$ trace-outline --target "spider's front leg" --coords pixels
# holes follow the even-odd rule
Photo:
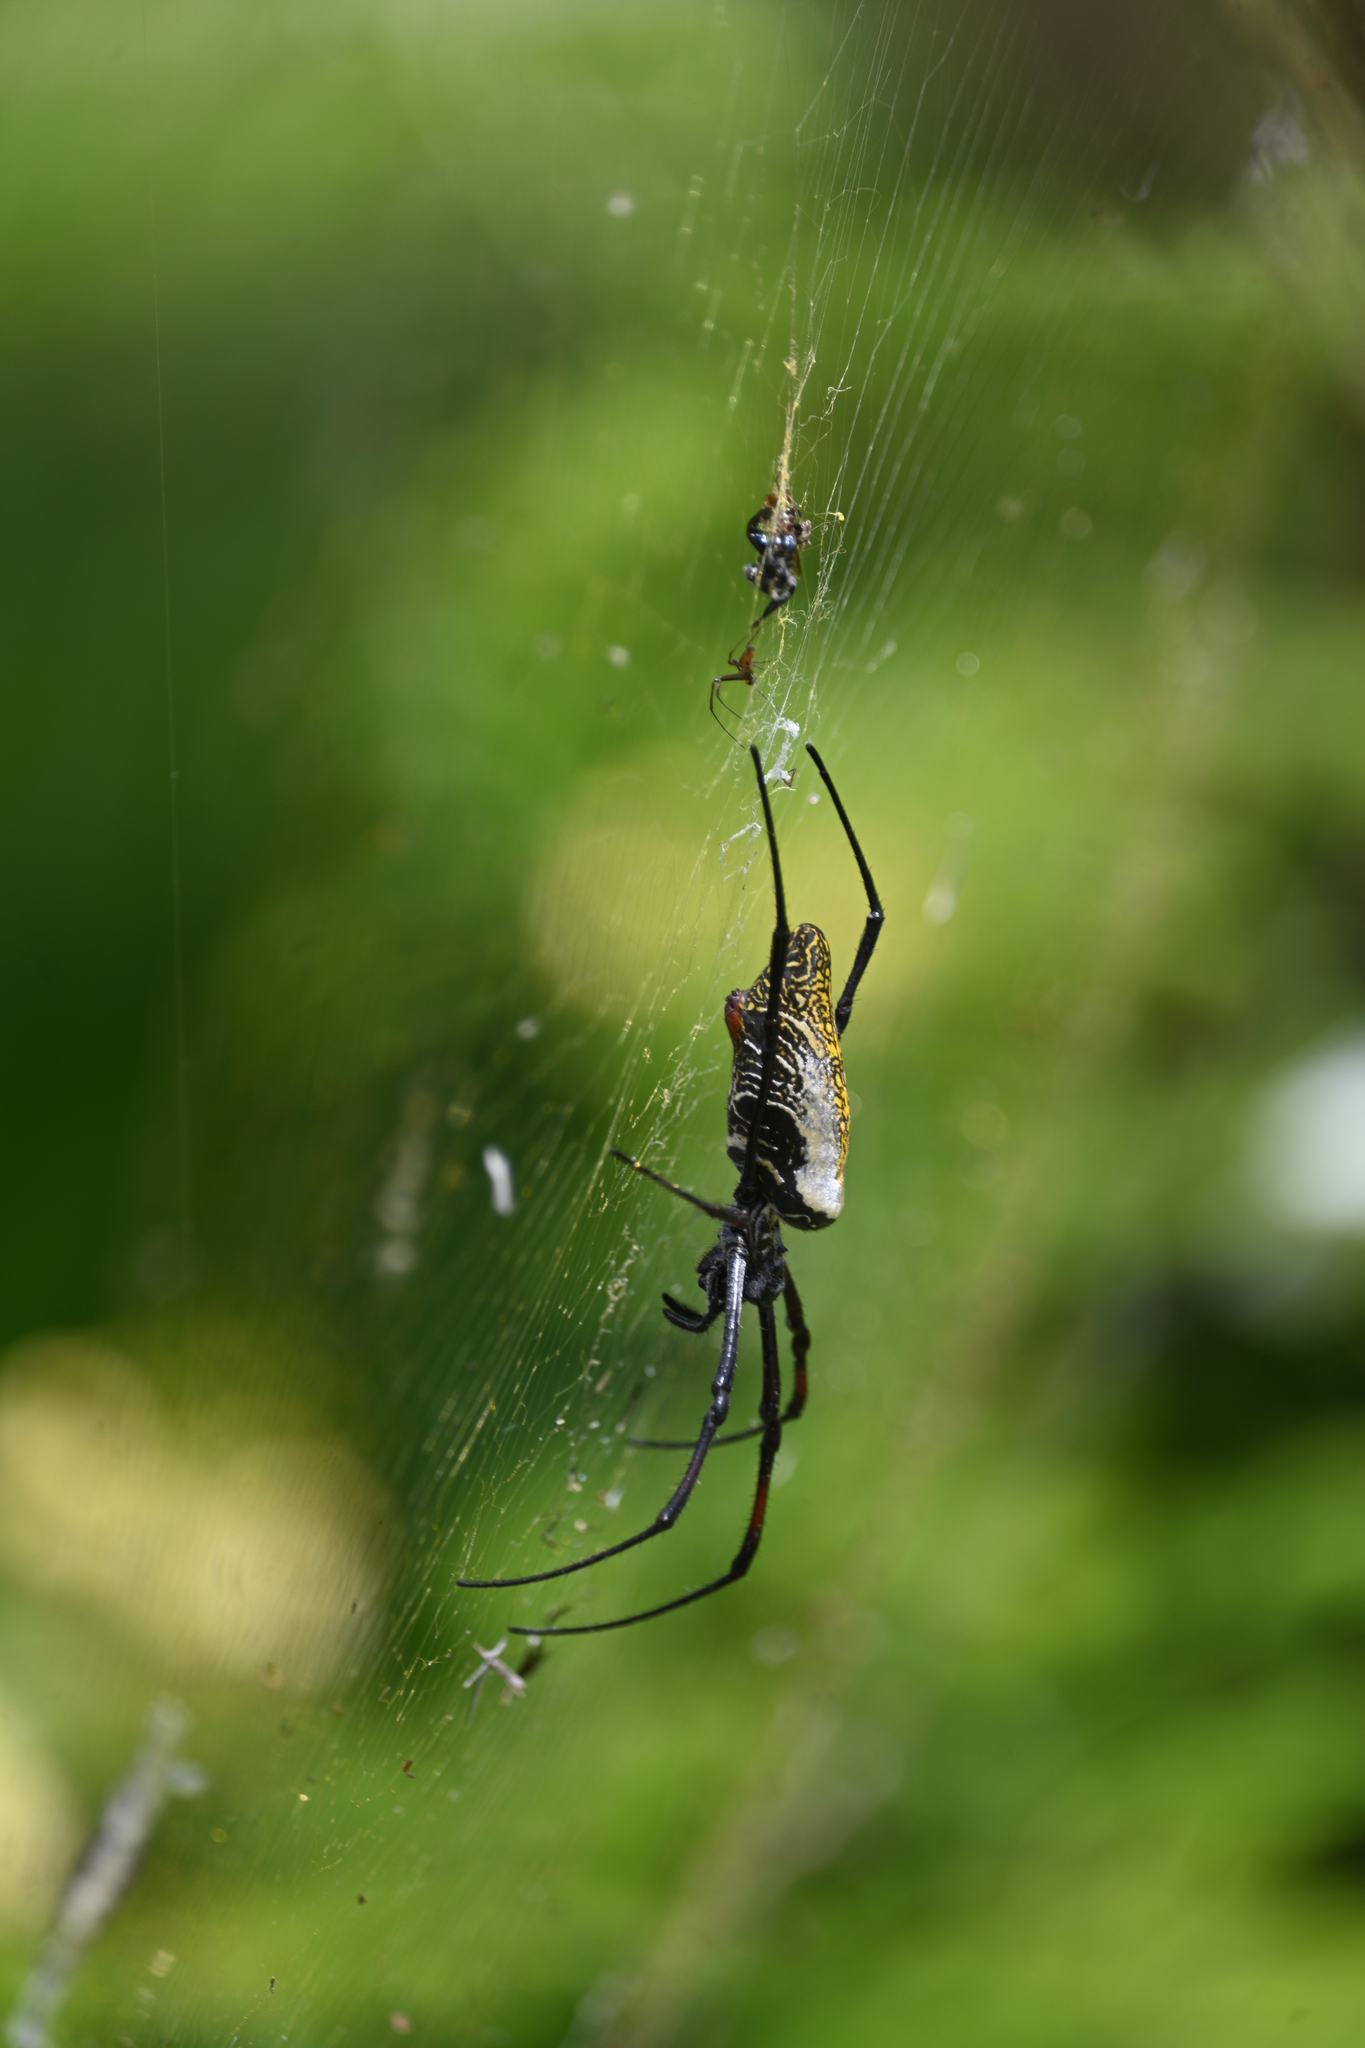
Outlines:
[[[864,928],[852,969],[835,1010],[835,1024],[841,1038],[851,1017],[855,994],[870,961],[885,920],[885,915],[867,862],[839,794],[818,751],[808,743],[806,748],[827,788],[856,860],[867,896],[868,910]]]

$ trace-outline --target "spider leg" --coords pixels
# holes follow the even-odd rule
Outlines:
[[[750,1440],[762,1433],[764,1425],[760,1422],[741,1430],[716,1437],[711,1447],[715,1449]],[[627,1438],[627,1442],[631,1448],[672,1449],[690,1448],[691,1439],[643,1439]]]
[[[805,1409],[808,1391],[807,1361],[811,1339],[795,1284],[788,1272],[784,1286],[787,1328],[791,1336],[793,1359],[793,1389],[781,1417],[784,1426],[798,1420]],[[753,1426],[718,1437],[713,1441],[713,1449],[749,1440],[762,1433],[764,1425],[761,1421]],[[639,1448],[685,1449],[690,1447],[690,1439],[662,1440],[630,1438],[629,1445]],[[699,1325],[706,1319],[698,1317]]]
[[[806,750],[813,760],[834,804],[856,859],[868,898],[869,910],[853,966],[835,1012],[836,1027],[841,1037],[849,1021],[857,988],[870,961],[884,921],[884,913],[868,866],[841,800],[822,759],[814,747],[808,744]]]
[[[719,715],[716,709],[717,702],[733,719],[740,716],[720,695],[720,687],[723,682],[742,678],[734,677],[720,677],[712,680],[709,708],[712,716],[731,740],[738,743],[738,732],[731,732]]]
[[[784,1301],[787,1327],[791,1337],[793,1360],[793,1389],[782,1418],[784,1423],[795,1422],[804,1412],[808,1392],[807,1360],[811,1342],[811,1336],[796,1287],[788,1271],[784,1286]]]
[[[640,1160],[614,1147],[609,1147],[610,1154],[647,1178],[700,1209],[712,1219],[739,1226],[742,1220],[735,1206],[713,1204],[669,1181],[644,1165]]]
[[[645,1439],[627,1438],[627,1444],[632,1448],[663,1449],[686,1449],[691,1447],[692,1439]],[[711,1448],[715,1449],[748,1440],[762,1432],[762,1423],[714,1438]]]
[[[775,921],[769,961],[769,986],[759,1084],[749,1129],[742,1172],[735,1199],[737,1209],[751,1209],[757,1198],[757,1156],[758,1140],[767,1111],[775,1073],[783,979],[791,936],[787,918],[784,889],[769,796],[758,747],[752,744],[750,751],[756,774],[771,857],[775,897]]]
[[[756,1490],[745,1534],[728,1570],[715,1580],[664,1603],[612,1621],[561,1628],[514,1627],[512,1632],[543,1636],[603,1632],[632,1625],[693,1603],[718,1591],[746,1576],[762,1538],[774,1464],[782,1436],[780,1373],[775,1319],[770,1301],[758,1305],[763,1355],[763,1389],[760,1409],[762,1434]]]
[[[632,1536],[564,1566],[532,1574],[486,1579],[457,1578],[456,1584],[469,1588],[512,1587],[564,1577],[631,1549],[671,1528],[689,1501],[715,1436],[727,1417],[736,1362],[747,1260],[745,1246],[736,1242],[729,1254],[725,1319],[720,1358],[712,1386],[712,1398],[682,1479],[651,1525]],[[534,1628],[524,1632],[539,1634],[566,1632]],[[765,1337],[765,1399],[767,1364]]]

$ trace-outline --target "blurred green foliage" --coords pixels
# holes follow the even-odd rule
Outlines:
[[[412,2030],[453,2042],[1185,2042],[1354,2042],[1365,2014],[1365,1290],[1356,1240],[1293,1235],[1259,1207],[1246,1163],[1261,1094],[1281,1065],[1359,1021],[1365,958],[1361,65],[1351,26],[1280,10],[953,10],[943,22],[756,7],[103,9],[16,6],[4,28],[5,524],[0,1322],[6,1343],[67,1333],[0,1366],[0,1733],[43,1761],[0,1781],[0,1832],[34,1860],[27,1893],[0,1893],[0,1986],[18,1988],[73,1840],[121,1774],[158,1687],[185,1695],[211,1791],[167,1810],[140,1874],[76,1979],[62,2039],[341,2042]],[[783,642],[743,714],[785,703],[831,758],[890,912],[847,1047],[857,1111],[842,1228],[792,1251],[815,1335],[812,1408],[787,1451],[759,1564],[740,1588],[651,1629],[549,1646],[522,1702],[464,1688],[483,1645],[544,1601],[457,1593],[460,1569],[517,1570],[650,1516],[668,1481],[615,1425],[696,1426],[708,1364],[656,1315],[707,1240],[664,1196],[602,1174],[609,1138],[661,1145],[688,1184],[722,1193],[723,995],[761,956],[767,886],[724,864],[750,798],[705,695],[749,617],[742,534],[781,441],[788,322],[820,341],[795,478],[823,522]],[[569,1586],[576,1619],[603,1619],[713,1573],[741,1528],[751,1469],[735,1452],[667,1543]],[[859,496],[852,408],[828,388],[851,350],[859,430],[883,454],[907,279],[923,281],[939,364],[915,471]],[[861,914],[856,877],[799,780],[777,803],[793,903],[848,957]],[[316,1567],[244,1561],[240,1517],[295,1529]],[[271,1661],[314,1598],[331,1684]],[[479,1156],[493,1142],[515,1162],[518,1215],[494,1216]]]

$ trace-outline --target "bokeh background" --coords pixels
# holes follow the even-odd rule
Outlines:
[[[910,8],[386,0],[118,7],[19,0],[3,38],[3,976],[0,1436],[0,1999],[17,1999],[68,1874],[163,1692],[185,1701],[207,1789],[167,1804],[132,1883],[78,1964],[54,2038],[76,2042],[829,2043],[1356,2043],[1365,2020],[1365,217],[1359,10],[1292,4]],[[736,719],[794,778],[773,788],[792,904],[849,960],[863,913],[856,872],[796,740],[818,738],[860,832],[890,919],[846,1041],[855,1116],[844,1219],[791,1254],[814,1331],[812,1406],[784,1449],[763,1552],[742,1586],[644,1629],[548,1644],[521,1697],[469,1680],[510,1621],[610,1619],[723,1567],[748,1512],[749,1454],[721,1453],[676,1534],[560,1588],[462,1594],[455,1575],[544,1568],[649,1520],[675,1465],[625,1439],[697,1425],[715,1352],[657,1315],[707,1244],[705,1221],[602,1163],[612,1141],[723,1197],[724,991],[758,972],[772,912],[745,755],[708,715],[708,686],[752,618],[743,527],[771,481],[790,418],[793,484],[817,530],[789,618],[769,623]],[[517,1205],[499,1214],[487,1147],[508,1160]]]

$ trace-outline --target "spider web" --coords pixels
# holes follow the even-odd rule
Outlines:
[[[1068,116],[1049,109],[1040,150],[1028,31],[1015,11],[921,12],[908,32],[894,10],[853,8],[834,17],[823,62],[812,70],[809,48],[786,49],[765,78],[760,122],[739,67],[714,153],[724,172],[692,179],[680,224],[676,299],[696,304],[721,426],[710,445],[727,481],[735,543],[726,586],[699,545],[688,560],[683,587],[725,616],[697,651],[737,642],[736,607],[754,602],[741,574],[746,518],[770,487],[795,498],[816,526],[798,593],[757,635],[761,658],[743,737],[759,744],[785,845],[810,792],[802,742],[829,737],[903,642],[933,643],[939,613],[954,616],[1033,424],[1028,395],[1076,278],[1059,264],[1030,351],[997,329],[999,292],[1013,262],[1077,211],[1074,158],[1058,182]],[[590,1142],[546,1161],[537,1203],[563,1217],[548,1272],[522,1254],[489,1292],[490,1317],[515,1297],[520,1362],[509,1382],[488,1370],[476,1405],[451,1415],[438,1473],[458,1475],[458,1509],[444,1524],[444,1568],[481,1576],[543,1569],[584,1503],[599,1509],[583,1536],[595,1548],[645,1524],[669,1483],[621,1439],[653,1424],[663,1374],[678,1370],[679,1344],[658,1315],[657,1271],[678,1295],[706,1237],[691,1211],[626,1176]],[[747,751],[708,733],[712,770],[693,764],[697,841],[667,900],[654,900],[638,983],[597,1006],[598,1019],[627,1011],[601,1076],[612,1105],[594,1134],[717,1200],[730,1191],[722,1143],[729,1046],[718,1024],[726,988],[751,981],[765,952],[772,886]],[[521,1623],[570,1601],[576,1621],[621,1610],[620,1580],[570,1579],[501,1596]],[[492,1417],[534,1383],[550,1426],[511,1463],[498,1448]],[[780,215],[790,205],[784,239],[749,251],[755,215]],[[998,480],[983,506],[978,443]],[[698,1421],[705,1373],[685,1367]],[[862,918],[852,893],[845,943],[851,953]]]
[[[829,807],[818,805],[802,744],[820,742],[895,921],[918,919],[921,902],[889,894],[840,731],[952,664],[979,663],[1017,591],[1007,564],[1051,351],[1063,350],[1096,200],[1146,172],[1153,120],[1125,121],[1053,72],[1063,37],[1057,24],[1009,6],[788,10],[770,41],[709,16],[688,25],[689,46],[723,83],[709,162],[677,190],[665,292],[680,342],[665,370],[686,392],[641,464],[663,509],[654,577],[590,565],[580,612],[564,593],[540,640],[590,639],[605,601],[657,649],[656,746],[546,800],[521,910],[538,977],[476,992],[478,1060],[447,1051],[418,972],[403,985],[420,1051],[387,1089],[387,1128],[369,1195],[359,1328],[383,1366],[382,1404],[403,1420],[389,1438],[381,1476],[400,1509],[404,1546],[381,1617],[348,1642],[351,1720],[305,1722],[318,1831],[300,1903],[421,1886],[422,1857],[394,1824],[425,1780],[429,1818],[457,1806],[467,1841],[491,1840],[515,1768],[551,1772],[568,1761],[568,1736],[541,1725],[534,1752],[506,1747],[495,1691],[522,1711],[515,1684],[489,1658],[509,1621],[610,1619],[724,1569],[743,1527],[753,1468],[739,1450],[689,1511],[689,1529],[598,1572],[505,1593],[462,1593],[454,1580],[554,1566],[647,1525],[673,1483],[671,1460],[629,1448],[635,1431],[674,1435],[699,1423],[715,1350],[662,1322],[661,1288],[689,1299],[707,1225],[605,1156],[616,1144],[714,1200],[726,1197],[724,991],[753,981],[766,956],[772,888],[746,749],[689,717],[753,617],[744,528],[770,487],[796,500],[815,525],[798,592],[759,635],[755,688],[730,694],[770,778],[794,921],[814,913],[794,885],[823,861],[840,864],[839,925],[818,908],[845,972],[862,923],[857,876]],[[442,146],[441,78],[460,63],[463,44],[414,10],[389,24],[413,120]],[[411,808],[450,809],[451,724],[432,742],[411,707],[403,770]],[[305,1947],[291,1994],[294,2030],[332,2019],[326,1957]],[[530,436],[499,516],[545,497],[545,454]],[[1021,340],[1007,280],[1022,263],[1035,270],[1031,331]],[[745,1328],[734,1419],[746,1422],[757,1382],[755,1333]],[[446,898],[417,899],[412,950],[429,949]],[[428,669],[437,643],[418,634],[385,674]],[[437,1197],[460,1176],[481,1204],[478,1227]],[[283,1827],[264,1821],[254,1856],[285,1855]],[[479,1874],[470,1860],[461,1897],[475,1925]],[[675,464],[706,501],[670,493]],[[188,2016],[205,2016],[216,1993],[186,1993]],[[267,2037],[256,2007],[232,2038]],[[514,611],[525,570],[510,565],[506,609]],[[1088,523],[1080,484],[1062,516]],[[797,1241],[798,1281],[820,1250]],[[973,644],[956,644],[966,604]]]

